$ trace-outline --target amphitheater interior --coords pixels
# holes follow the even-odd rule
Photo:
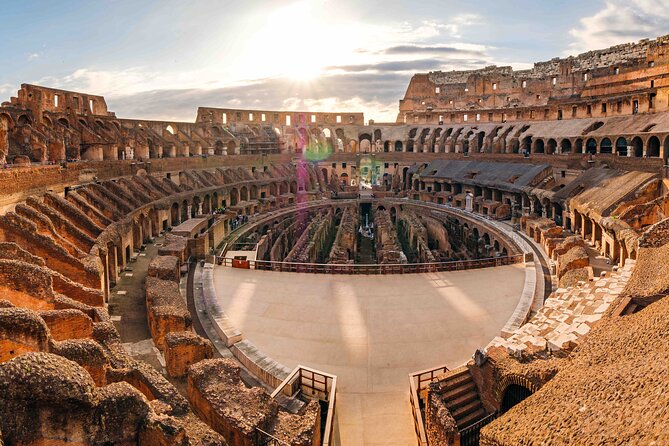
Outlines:
[[[473,71],[420,73],[412,77],[394,123],[366,122],[362,113],[199,108],[194,123],[117,118],[101,96],[26,84],[0,108],[0,291],[0,444],[15,445],[453,445],[669,445],[669,273],[669,181],[669,36],[536,63],[532,69],[520,71],[495,66]],[[363,376],[348,365],[349,353],[367,369]],[[305,347],[298,343],[313,335],[322,339]],[[354,303],[337,317],[336,307],[343,302]],[[369,298],[383,284],[385,292]]]

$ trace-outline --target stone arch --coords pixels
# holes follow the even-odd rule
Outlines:
[[[200,197],[196,196],[195,195],[192,199],[191,205],[190,216],[191,218],[195,218],[200,212],[200,205],[202,201],[201,201]]]
[[[395,152],[402,152],[403,150],[403,142],[398,140],[396,141],[394,146]]]
[[[250,189],[250,199],[253,200],[257,200],[258,198],[258,189],[257,185],[252,185]]]
[[[548,140],[546,151],[547,154],[555,154],[557,146],[557,143],[555,139],[552,138]]]
[[[476,140],[476,152],[481,152],[483,149],[485,136],[485,132],[481,131],[477,133]]]
[[[643,155],[643,142],[641,138],[637,136],[632,139],[631,143],[633,151],[633,156],[638,157],[642,157]]]
[[[511,383],[504,389],[500,403],[500,412],[501,414],[505,413],[513,407],[521,402],[528,397],[534,393],[527,387],[519,384]]]
[[[66,118],[62,117],[57,120],[57,121],[59,124],[67,128],[71,127],[69,122]]]
[[[627,156],[628,152],[628,143],[625,137],[619,137],[616,141],[615,147],[616,151],[617,156]]]
[[[647,157],[660,157],[660,141],[658,137],[656,136],[652,136],[648,139],[647,143],[646,154]]]
[[[494,386],[493,393],[495,401],[501,406],[503,397],[505,392],[510,385],[515,385],[523,387],[527,389],[532,393],[534,393],[538,390],[538,386],[525,377],[517,374],[511,374],[503,376],[499,381],[497,381]]]
[[[603,138],[600,142],[600,153],[605,154],[610,154],[613,152],[613,148],[611,140],[608,138]]]
[[[239,203],[240,199],[240,195],[238,189],[233,187],[230,191],[230,204],[231,206],[235,206]]]
[[[208,214],[212,213],[211,202],[211,198],[209,194],[206,194],[203,199],[203,201],[202,210],[203,214]]]
[[[562,139],[560,144],[561,148],[561,153],[571,153],[572,149],[572,145],[571,140],[567,139],[569,138],[565,138],[563,139]]]
[[[589,138],[586,143],[586,154],[596,154],[597,152],[597,143],[595,139],[593,138]]]
[[[578,154],[582,154],[583,152],[583,141],[581,138],[577,138],[575,141],[574,146],[574,153]]]
[[[249,194],[248,189],[246,186],[242,186],[240,189],[240,199],[242,202],[250,200],[249,199]]]
[[[22,114],[17,118],[17,122],[16,120],[18,126],[28,126],[32,124],[32,121],[30,117],[26,114]]]
[[[527,136],[522,139],[522,140],[520,148],[523,153],[529,154],[531,150],[532,146],[532,136]]]
[[[545,149],[545,144],[543,140],[539,138],[534,141],[534,143],[532,149],[532,153],[544,153]]]

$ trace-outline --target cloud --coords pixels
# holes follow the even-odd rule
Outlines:
[[[349,73],[327,76],[312,83],[299,83],[283,78],[272,78],[256,80],[247,84],[211,89],[198,88],[182,89],[159,89],[124,95],[110,95],[106,96],[109,109],[121,117],[132,118],[194,121],[198,106],[265,109],[272,110],[347,111],[362,111],[369,118],[394,122],[398,108],[398,103],[412,74],[386,73]],[[346,92],[346,96],[342,97],[340,92]]]
[[[442,35],[447,35],[456,38],[461,38],[460,32],[462,28],[480,23],[481,17],[475,14],[460,14],[449,18],[447,23],[434,20],[423,20],[418,27],[412,27],[406,24],[407,28],[411,28],[410,32],[413,39],[425,40]]]
[[[666,2],[646,0],[606,0],[602,9],[592,16],[581,18],[578,26],[568,31],[575,40],[569,46],[569,53],[600,49],[619,44],[638,40],[644,38],[653,38],[669,32],[669,4]]]
[[[31,53],[27,56],[27,60],[30,61],[32,61],[37,60],[40,56],[40,54],[38,53]]]
[[[484,56],[484,50],[477,50],[458,48],[454,46],[434,45],[435,46],[415,45],[399,45],[387,48],[381,51],[382,54],[393,55],[424,54],[435,54],[448,56],[459,55],[473,55]]]

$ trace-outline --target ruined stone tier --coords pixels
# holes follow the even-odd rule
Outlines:
[[[398,123],[429,123],[498,122],[534,120],[562,120],[593,117],[597,118],[666,111],[669,107],[669,59],[666,54],[669,38],[664,36],[654,40],[645,40],[581,54],[577,56],[536,63],[532,69],[515,71],[510,67],[490,66],[480,70],[422,73],[414,75],[399,106]]]

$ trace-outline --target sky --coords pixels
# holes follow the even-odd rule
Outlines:
[[[15,94],[23,82],[106,96],[108,107],[120,117],[129,118],[194,121],[198,106],[279,110],[340,111],[361,111],[378,122],[393,122],[411,76],[417,72],[475,69],[491,65],[510,65],[517,69],[529,68],[536,62],[669,33],[669,0],[471,0],[467,2],[448,0],[232,0],[134,0],[32,1],[0,0],[0,102]]]

